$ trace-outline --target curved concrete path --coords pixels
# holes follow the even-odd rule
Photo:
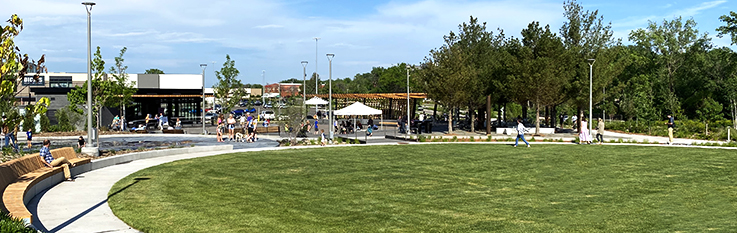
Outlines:
[[[75,182],[63,182],[39,194],[29,203],[28,208],[34,215],[34,226],[43,232],[137,232],[115,216],[107,204],[108,193],[114,184],[121,179],[137,171],[150,167],[173,161],[228,153],[239,152],[309,148],[320,148],[320,146],[308,146],[304,147],[271,147],[244,149],[228,151],[206,152],[176,155],[147,159],[137,160],[124,164],[116,165],[84,173],[78,176]],[[665,146],[667,145],[639,144],[623,144],[618,143],[607,145],[620,146]],[[377,143],[365,145],[337,145],[344,146],[398,145],[396,143]],[[511,144],[508,142],[476,142],[480,144]],[[533,144],[563,144],[572,145],[569,143],[538,143]],[[683,147],[696,148],[696,146],[674,146]],[[714,149],[721,147],[698,147]],[[401,144],[418,144],[412,142]],[[427,144],[442,144],[440,143],[423,143]],[[722,148],[726,149],[737,149],[737,148]]]

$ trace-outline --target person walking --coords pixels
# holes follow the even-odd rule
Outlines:
[[[592,140],[592,139],[588,130],[587,119],[582,117],[581,120],[581,126],[579,136],[579,143],[587,142],[585,143],[591,144]]]
[[[228,120],[227,119],[227,124],[229,135],[229,140],[233,141],[235,137],[234,135],[234,131],[236,123],[236,121],[233,115],[234,114],[230,114]]]
[[[327,139],[324,132],[324,129],[322,129],[320,130],[321,136],[320,134],[321,140],[321,146],[325,146],[327,142]]]
[[[32,146],[32,133],[33,135],[32,129],[28,129],[27,133],[26,131],[27,137],[27,147],[29,150]]]
[[[51,168],[59,166],[63,168],[64,175],[67,181],[74,181],[71,176],[69,167],[76,165],[68,161],[65,157],[61,157],[56,159],[55,160],[49,150],[50,142],[49,138],[43,141],[43,146],[39,152],[43,163],[47,166]]]
[[[527,147],[531,147],[530,146],[529,142],[526,141],[524,137],[524,134],[526,130],[522,122],[521,118],[518,118],[517,121],[518,125],[517,126],[517,130],[518,134],[516,140],[515,138],[515,143],[514,147],[517,147],[519,139],[523,139],[521,140],[526,143]]]
[[[669,140],[668,144],[670,145],[673,144],[673,133],[675,124],[674,121],[674,117],[670,114],[668,114],[667,117],[668,117],[668,121],[667,123]]]
[[[319,124],[318,120],[315,120],[314,123],[314,127],[315,133],[313,134],[318,134],[320,132],[319,129]]]
[[[603,143],[603,137],[605,126],[605,125],[604,121],[600,118],[598,118],[597,132],[596,137],[597,140],[599,145],[602,145]]]
[[[85,147],[85,141],[83,137],[84,136],[79,136],[78,141],[78,148],[82,149],[80,148]]]

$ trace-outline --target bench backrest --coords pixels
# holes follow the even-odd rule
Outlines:
[[[73,159],[78,158],[76,153],[73,147],[63,147],[65,148],[61,148],[50,150],[51,153],[54,158],[57,159],[61,157],[64,157],[69,160],[69,159]]]
[[[0,164],[0,194],[4,193],[5,190],[8,185],[17,181],[17,179],[25,174],[32,172],[41,168],[46,167],[41,160],[39,153],[35,153],[5,162],[5,163]],[[2,210],[7,211],[3,203]]]

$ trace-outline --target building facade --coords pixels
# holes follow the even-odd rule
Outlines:
[[[202,99],[202,74],[128,74],[128,82],[138,89],[133,96],[133,104],[125,108],[105,108],[102,113],[102,125],[109,125],[115,115],[123,115],[127,121],[145,118],[146,114],[157,114],[162,113],[172,119],[180,118],[184,121],[196,121],[200,119]],[[34,74],[26,76],[19,87],[20,92],[16,97],[22,104],[35,101],[42,97],[48,97],[51,101],[47,114],[52,124],[56,123],[55,111],[69,105],[67,94],[73,89],[84,84],[87,79],[87,73],[42,73],[37,76]]]
[[[302,84],[294,83],[275,83],[264,86],[265,92],[265,96],[271,98],[276,97],[287,98],[293,96],[302,96],[301,89]]]

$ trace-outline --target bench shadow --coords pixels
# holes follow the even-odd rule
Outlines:
[[[107,198],[92,206],[73,217],[61,224],[57,226],[50,230],[46,230],[45,226],[42,224],[38,227],[41,232],[57,232],[70,225],[99,207],[107,203],[110,198],[118,194],[136,184],[142,181],[149,180],[152,178],[146,177],[137,177],[133,183],[129,184],[122,188],[108,195]],[[36,217],[34,214],[34,218]]]

